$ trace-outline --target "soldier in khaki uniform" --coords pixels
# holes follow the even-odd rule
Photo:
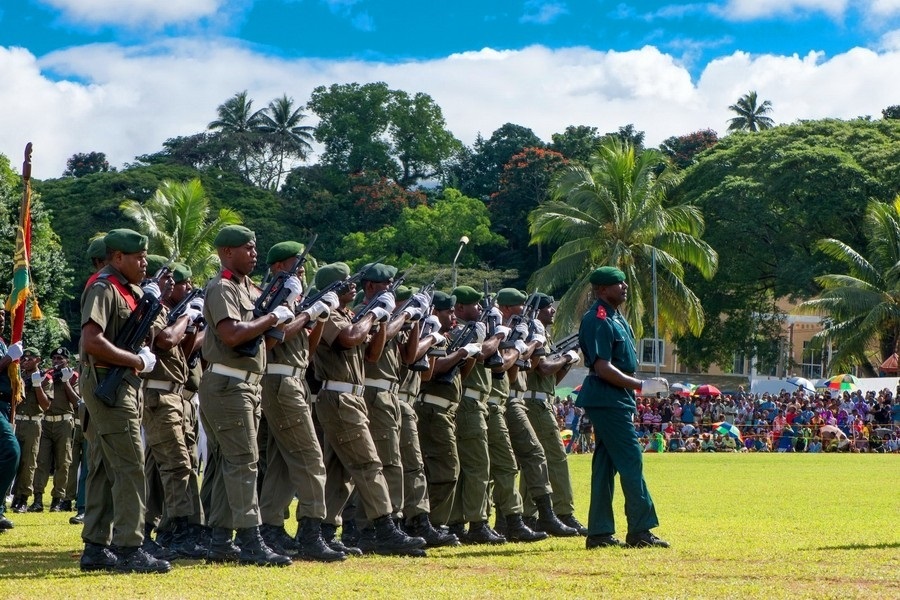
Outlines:
[[[52,379],[43,375],[39,369],[41,357],[37,348],[26,348],[21,359],[21,372],[25,387],[25,397],[17,409],[15,418],[16,424],[15,433],[21,449],[21,457],[14,487],[13,511],[18,513],[43,511],[42,501],[36,496],[33,504],[26,508],[27,500],[32,494],[41,437],[43,414],[49,407],[52,394]]]
[[[208,488],[211,503],[207,521],[212,528],[208,560],[215,562],[240,562],[252,564],[284,566],[291,563],[289,558],[274,552],[263,542],[259,529],[260,519],[257,496],[258,425],[260,413],[259,401],[260,385],[266,362],[265,345],[261,342],[254,348],[242,354],[238,349],[293,318],[293,312],[285,306],[277,306],[270,312],[258,317],[253,314],[259,291],[248,277],[256,265],[257,256],[255,234],[244,226],[223,227],[214,239],[223,270],[207,283],[203,313],[208,326],[203,345],[203,355],[209,364],[200,381],[200,414],[208,437],[210,473],[203,481],[203,487]],[[291,284],[299,295],[299,282],[295,277]],[[237,534],[233,543],[232,534],[236,528]]]
[[[72,458],[72,449],[75,415],[75,408],[81,400],[73,388],[73,384],[77,385],[77,376],[72,369],[61,362],[68,359],[68,350],[62,346],[51,353],[53,368],[46,375],[53,380],[53,389],[49,407],[44,415],[40,446],[34,483],[35,493],[35,503],[41,501],[53,467],[53,487],[51,491],[50,513],[62,511],[62,504],[65,498],[69,468]]]
[[[155,356],[145,345],[137,355],[116,346],[115,342],[128,318],[145,293],[159,297],[159,287],[153,284],[137,287],[145,277],[147,237],[131,230],[117,229],[109,232],[104,239],[107,250],[107,264],[89,284],[83,294],[81,309],[83,367],[80,389],[89,416],[85,431],[90,440],[89,474],[86,484],[86,510],[82,535],[85,545],[80,564],[82,570],[116,570],[122,572],[167,572],[172,568],[168,562],[155,559],[142,550],[146,485],[143,469],[143,448],[140,432],[141,409],[140,382],[136,372],[150,372],[156,364]],[[95,389],[113,365],[128,368],[110,406],[96,396]],[[116,555],[111,552],[110,545],[116,546]]]
[[[518,320],[514,352],[518,355],[500,382],[502,390],[499,394],[491,393],[497,399],[505,421],[490,433],[501,434],[501,430],[505,430],[505,435],[497,443],[502,445],[501,454],[506,457],[511,449],[513,456],[513,479],[505,477],[503,486],[495,486],[495,497],[501,488],[508,499],[514,504],[513,513],[502,511],[506,517],[509,537],[515,538],[513,531],[522,520],[523,502],[515,487],[514,475],[517,464],[521,472],[521,478],[538,508],[537,529],[539,533],[565,537],[577,535],[577,530],[563,524],[556,516],[553,510],[550,495],[552,491],[550,484],[547,462],[543,449],[528,419],[524,398],[526,387],[526,373],[524,368],[529,362],[535,350],[542,347],[545,340],[543,333],[531,333],[530,324],[521,319],[526,299],[526,294],[513,288],[503,288],[497,294],[497,303],[504,321],[511,325]],[[510,483],[514,488],[511,493],[507,488]],[[526,536],[526,541],[532,540],[534,536]]]
[[[551,343],[549,331],[553,323],[556,310],[553,305],[554,299],[546,294],[539,294],[537,319],[540,323],[539,329],[545,331],[544,354],[540,356],[532,354],[532,369],[528,371],[525,404],[528,418],[543,449],[547,460],[548,475],[552,489],[552,508],[564,524],[575,529],[581,535],[587,535],[587,528],[574,517],[574,498],[568,464],[553,406],[556,386],[563,378],[571,366],[579,362],[580,356],[575,349],[562,354],[550,355]],[[537,522],[536,509],[525,484],[525,478],[520,478],[520,489],[526,509],[526,514]]]
[[[346,555],[327,546],[321,535],[321,524],[326,515],[325,502],[325,469],[322,452],[314,429],[305,372],[309,365],[310,353],[314,352],[331,309],[338,306],[337,294],[329,293],[296,316],[283,330],[284,339],[269,349],[266,373],[262,381],[262,411],[268,422],[267,440],[261,440],[266,447],[267,467],[261,487],[260,507],[263,539],[277,552],[305,559],[329,562],[345,560]],[[269,250],[266,260],[272,275],[293,269],[304,247],[298,242],[289,241],[276,244]],[[287,535],[284,525],[284,513],[296,494],[299,500],[296,515],[298,525],[296,540]],[[307,330],[307,324],[314,324],[311,330]],[[302,266],[297,275],[303,276]]]
[[[188,335],[187,328],[202,316],[203,300],[196,297],[175,320],[170,318],[175,269],[185,269],[183,265],[173,265],[173,270],[160,281],[163,307],[151,329],[152,348],[158,359],[154,370],[142,376],[144,397],[143,424],[147,448],[145,470],[148,482],[148,496],[145,529],[145,550],[158,557],[169,556],[197,559],[205,557],[205,550],[198,546],[189,532],[188,518],[194,511],[190,489],[192,466],[185,433],[182,392],[188,375],[188,368],[183,346],[193,347],[193,334]],[[165,546],[170,551],[163,553],[161,544],[153,542],[150,536],[154,526],[164,514],[167,522],[160,524],[159,531],[172,533]],[[167,258],[156,255],[147,255],[147,273],[156,273],[166,264]]]
[[[314,363],[316,379],[323,383],[314,409],[324,435],[327,478],[326,483],[327,520],[336,526],[352,485],[356,486],[366,518],[373,523],[375,530],[374,553],[418,555],[426,540],[407,536],[396,528],[391,516],[392,506],[388,487],[370,430],[364,391],[364,359],[376,361],[384,345],[385,331],[383,324],[389,317],[394,306],[392,296],[384,297],[363,317],[353,324],[348,306],[353,300],[356,290],[354,284],[342,287],[338,293],[340,307],[331,312],[316,350]],[[349,267],[343,263],[334,263],[320,268],[316,275],[315,284],[319,290],[350,275]]]

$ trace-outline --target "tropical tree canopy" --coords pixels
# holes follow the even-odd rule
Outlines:
[[[631,143],[612,136],[603,142],[587,167],[572,165],[565,167],[555,181],[554,198],[534,210],[530,216],[531,243],[560,243],[549,264],[535,272],[530,285],[546,292],[567,289],[560,301],[556,326],[562,331],[571,331],[591,301],[588,277],[594,267],[612,264],[626,272],[630,299],[622,308],[639,338],[643,335],[645,317],[652,308],[652,264],[655,255],[660,323],[662,332],[702,331],[704,316],[699,299],[684,283],[685,264],[694,265],[705,278],[711,278],[716,271],[718,259],[716,252],[702,240],[704,222],[700,211],[692,205],[666,205],[666,194],[680,179],[659,151],[647,150],[637,155]]]
[[[824,289],[818,296],[801,304],[797,311],[806,314],[817,314],[830,319],[830,326],[815,336],[818,342],[831,342],[835,350],[829,370],[834,373],[843,372],[856,365],[861,365],[873,376],[878,376],[869,356],[871,340],[878,340],[880,351],[879,364],[897,350],[900,333],[900,194],[890,203],[870,201],[865,216],[867,247],[866,255],[838,239],[826,238],[817,241],[818,249],[846,267],[846,273],[833,273],[820,276],[814,280]]]
[[[728,106],[729,110],[735,112],[737,116],[729,120],[728,131],[747,131],[754,132],[774,127],[774,120],[767,116],[772,110],[772,104],[767,99],[758,105],[757,91],[750,91],[739,99],[735,104]]]

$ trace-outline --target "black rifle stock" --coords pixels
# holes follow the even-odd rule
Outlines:
[[[402,285],[409,271],[409,269],[395,278],[393,282],[386,288],[375,294],[372,298],[360,311],[355,314],[351,320],[352,323],[356,323],[372,311],[375,307],[380,297],[386,294],[394,294],[399,286]]]
[[[476,327],[477,322],[473,321],[465,324],[451,339],[446,350],[447,355],[451,354],[475,340],[477,334]],[[463,358],[447,371],[434,377],[435,382],[447,384],[451,383],[457,372],[467,358]]]
[[[115,345],[134,354],[138,353],[149,333],[153,322],[162,310],[162,304],[160,299],[145,293],[138,301],[136,307],[129,316],[115,341]],[[115,407],[117,392],[126,373],[132,369],[122,366],[112,366],[95,389],[95,396],[108,406]],[[174,257],[149,280],[158,284],[161,279],[169,273]]]
[[[276,307],[282,305],[289,298],[291,291],[284,286],[288,279],[296,274],[305,263],[309,252],[317,239],[317,234],[313,234],[302,252],[296,255],[297,260],[291,269],[279,272],[269,280],[263,291],[256,301],[253,312],[256,319],[271,313]],[[243,356],[253,357],[257,355],[261,343],[263,339],[263,334],[233,347],[234,351]]]
[[[486,326],[486,337],[493,337],[496,333],[496,327],[499,323],[495,323],[493,319],[488,316],[494,304],[494,298],[490,293],[490,288],[488,280],[484,278],[483,283],[482,313],[481,320]],[[495,352],[484,359],[485,366],[491,368],[500,367],[503,363],[503,359],[499,352]]]
[[[167,318],[167,325],[173,325],[186,311],[191,302],[198,297],[203,298],[205,293],[204,288],[192,288],[179,303],[174,306],[170,311]]]
[[[551,353],[554,355],[561,355],[572,350],[578,350],[580,346],[578,332],[575,332],[563,338],[551,346]]]

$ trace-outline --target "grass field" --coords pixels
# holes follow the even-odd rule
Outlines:
[[[673,544],[671,549],[608,549],[585,551],[583,538],[552,539],[534,544],[431,550],[427,559],[367,557],[330,565],[297,562],[285,569],[209,566],[197,561],[179,561],[168,575],[130,576],[80,573],[77,562],[81,547],[80,528],[66,523],[71,513],[12,515],[17,528],[0,536],[0,598],[80,599],[111,598],[397,598],[673,598],[843,598],[900,599],[900,457],[893,455],[722,454],[646,455],[645,472],[662,524],[656,533]],[[579,517],[586,521],[589,491],[590,455],[570,458]],[[622,494],[616,496],[620,538],[625,536]]]

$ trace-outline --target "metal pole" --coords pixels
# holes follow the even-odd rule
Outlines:
[[[451,290],[457,288],[457,262],[462,251],[464,246],[469,242],[469,238],[464,235],[460,239],[458,248],[455,256],[452,262],[451,271]]]
[[[659,322],[658,309],[657,286],[656,253],[656,249],[652,248],[652,276],[653,298],[654,322],[653,354],[655,367],[655,375],[658,379],[660,375],[659,344]]]

